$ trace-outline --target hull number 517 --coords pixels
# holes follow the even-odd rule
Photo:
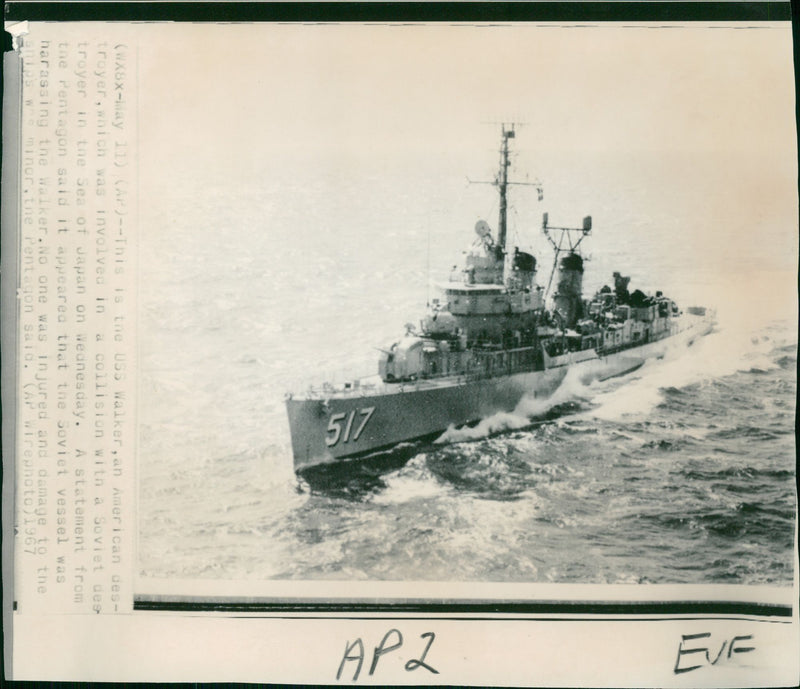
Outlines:
[[[353,410],[348,413],[344,412],[331,414],[327,428],[328,435],[325,440],[327,446],[331,447],[337,444],[341,440],[342,442],[357,441],[375,410],[375,407],[368,407],[357,410]],[[357,413],[362,417],[358,422],[356,429],[352,434],[355,419]]]

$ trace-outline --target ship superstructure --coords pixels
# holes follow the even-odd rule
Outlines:
[[[614,287],[605,286],[589,299],[582,298],[584,262],[579,245],[592,232],[592,217],[586,216],[580,228],[551,226],[547,212],[543,215],[542,230],[554,249],[554,258],[546,289],[537,283],[537,261],[533,255],[509,244],[507,226],[509,174],[509,146],[516,133],[513,125],[502,129],[499,170],[493,183],[499,193],[499,213],[496,240],[487,221],[479,220],[462,268],[456,268],[442,288],[442,296],[432,301],[418,331],[410,327],[402,338],[381,349],[377,381],[362,380],[308,391],[303,397],[289,396],[287,404],[296,470],[366,454],[404,441],[438,434],[450,427],[476,421],[499,411],[512,411],[523,396],[548,396],[558,387],[569,368],[576,367],[586,380],[618,375],[639,367],[647,357],[662,355],[668,341],[688,342],[711,329],[713,314],[698,306],[683,314],[674,302],[659,292],[649,297],[639,290],[628,292],[629,278],[614,272]],[[549,300],[548,295],[555,279],[555,291]]]

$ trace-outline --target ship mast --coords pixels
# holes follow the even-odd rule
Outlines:
[[[506,245],[508,240],[507,223],[507,210],[508,206],[507,195],[508,187],[512,185],[527,186],[533,186],[537,188],[540,202],[543,194],[541,183],[537,182],[513,182],[508,180],[508,169],[510,164],[509,147],[509,139],[515,138],[515,123],[511,123],[508,129],[504,123],[502,127],[502,137],[500,169],[493,183],[498,189],[500,197],[498,231],[498,245],[502,250],[504,258],[503,276],[505,282],[508,276],[510,265],[509,251]]]
[[[509,155],[509,144],[508,140],[515,137],[514,125],[512,124],[509,130],[503,124],[502,133],[501,164],[495,183],[499,190],[500,197],[499,214],[498,244],[506,255],[507,251],[506,245],[507,237],[507,198]]]
[[[508,276],[510,263],[508,249],[506,245],[508,240],[507,221],[507,215],[508,201],[507,197],[508,187],[513,185],[537,187],[540,202],[543,197],[542,185],[538,182],[513,182],[508,180],[508,170],[510,165],[509,144],[509,139],[515,138],[515,122],[508,126],[503,122],[502,127],[502,136],[500,168],[493,181],[475,181],[468,179],[468,183],[490,184],[498,188],[500,199],[499,209],[498,236],[496,245],[502,253],[504,263],[503,268],[503,281],[505,282]]]
[[[553,247],[554,251],[554,259],[545,294],[546,298],[549,294],[552,282],[558,263],[559,257],[564,254],[579,256],[583,260],[578,249],[584,237],[591,234],[592,224],[591,216],[584,217],[582,228],[566,227],[557,227],[549,225],[549,215],[546,211],[543,215],[542,226],[543,232]],[[561,232],[557,240],[552,236],[551,231]]]

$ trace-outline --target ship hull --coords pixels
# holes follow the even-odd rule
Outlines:
[[[698,318],[678,333],[658,341],[604,356],[576,352],[551,362],[552,367],[542,370],[474,380],[451,379],[385,386],[378,392],[352,392],[301,399],[291,398],[286,400],[296,473],[320,465],[349,460],[395,446],[400,443],[438,435],[450,428],[470,423],[503,411],[512,411],[523,397],[547,398],[559,387],[569,371],[582,383],[623,375],[638,368],[648,359],[662,356],[668,348],[690,344],[697,337],[710,331],[712,324],[709,319]]]

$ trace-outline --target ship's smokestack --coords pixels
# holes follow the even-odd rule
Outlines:
[[[582,295],[583,261],[582,257],[576,253],[569,253],[560,260],[557,291],[554,297],[555,308],[564,316],[566,327],[574,327],[577,322],[582,315]]]

